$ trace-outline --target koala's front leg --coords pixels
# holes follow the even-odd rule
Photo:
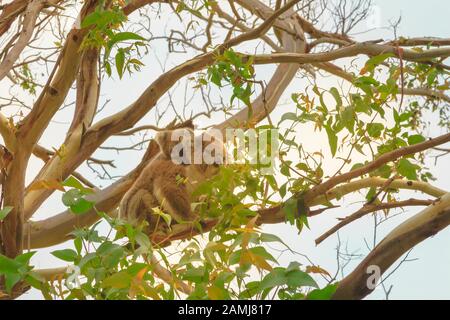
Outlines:
[[[160,181],[155,181],[155,185],[154,194],[162,207],[177,223],[189,222],[196,219],[196,215],[192,213],[191,208],[191,204],[190,197],[187,190],[186,185],[182,183],[178,183],[170,181],[162,181],[163,179]]]

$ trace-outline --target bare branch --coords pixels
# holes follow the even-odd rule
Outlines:
[[[363,207],[354,213],[349,216],[344,218],[336,225],[315,240],[317,246],[318,245],[330,236],[338,231],[345,226],[358,219],[370,213],[382,210],[390,209],[395,208],[403,208],[409,206],[427,206],[433,203],[433,200],[426,200],[408,199],[410,200],[391,202],[387,203],[371,204],[364,205]]]

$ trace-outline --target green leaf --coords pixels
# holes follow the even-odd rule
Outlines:
[[[9,273],[9,274],[13,273],[17,273],[19,268],[23,265],[19,262],[9,258],[5,256],[0,254],[0,274],[5,274]]]
[[[105,61],[104,64],[105,71],[108,76],[111,77],[112,72],[111,68],[111,64],[107,61]]]
[[[17,256],[14,260],[22,264],[23,265],[28,265],[31,258],[36,252],[37,251],[30,251]]]
[[[62,250],[58,250],[51,252],[52,255],[62,260],[70,262],[74,262],[76,260],[78,256],[77,252],[71,249],[64,249]]]
[[[64,193],[62,197],[62,201],[65,206],[70,207],[71,205],[75,205],[77,202],[83,195],[78,189],[71,189]]]
[[[132,280],[132,276],[127,272],[126,271],[123,271],[116,273],[104,279],[101,284],[101,287],[105,288],[106,287],[110,287],[118,289],[122,289],[127,288],[130,286]]]
[[[366,71],[372,72],[376,66],[382,63],[387,59],[391,57],[394,57],[394,54],[390,53],[385,53],[371,58],[366,62],[365,67]]]
[[[382,177],[387,179],[391,176],[392,170],[390,166],[385,164],[374,171],[373,170],[373,175]]]
[[[109,25],[113,24],[117,24],[122,22],[126,20],[126,17],[122,11],[106,10],[101,10],[100,11],[98,7],[97,10],[85,17],[81,23],[81,27],[84,28],[94,25],[96,25],[95,29],[103,29],[107,34],[109,30]]]
[[[385,112],[383,108],[378,104],[377,103],[373,103],[369,106],[371,106],[371,108],[380,114],[382,118],[384,118]]]
[[[277,261],[264,247],[258,246],[259,247],[254,247],[249,249],[250,252],[255,255],[262,257],[267,260],[274,262],[278,262]]]
[[[337,88],[333,87],[328,91],[333,95],[333,96],[336,101],[336,109],[338,110],[342,105],[342,100],[339,92]]]
[[[282,163],[280,170],[280,173],[287,177],[290,177],[290,168],[288,164],[286,163]]]
[[[115,44],[119,42],[121,42],[129,40],[143,41],[147,41],[146,39],[139,35],[135,33],[131,32],[121,32],[114,34],[114,35],[107,44],[111,47]]]
[[[9,213],[10,213],[13,208],[12,206],[6,206],[0,210],[0,222],[4,220]]]
[[[208,69],[208,73],[210,81],[216,85],[216,86],[221,87],[222,76],[220,72],[214,66]]]
[[[186,4],[183,2],[179,2],[175,10],[178,13],[182,12],[186,7]]]
[[[295,220],[297,216],[297,200],[290,198],[284,203],[283,207],[283,211],[287,221],[292,225],[295,223]]]
[[[154,214],[161,217],[168,226],[170,227],[172,222],[172,216],[163,212],[160,208],[156,207],[152,209]]]
[[[129,60],[129,63],[132,64],[139,66],[144,66],[144,63],[137,59],[133,58]]]
[[[355,163],[350,170],[351,171],[355,170],[364,166],[364,164],[360,163]]]
[[[93,202],[87,201],[87,200],[83,198],[85,192],[78,189],[71,189],[63,194],[62,199],[63,204],[70,208],[73,213],[77,214],[81,214],[85,213],[91,209],[93,208],[94,204]]]
[[[292,112],[288,112],[283,114],[279,123],[281,123],[286,120],[297,121],[297,117],[296,113]]]
[[[260,241],[263,242],[278,242],[282,244],[287,248],[290,250],[290,249],[286,243],[279,237],[273,234],[263,233],[261,233],[260,236]]]
[[[205,273],[205,269],[204,267],[200,267],[196,268],[192,267],[186,270],[186,271],[182,276],[184,280],[191,281],[195,283],[200,283],[204,281],[207,277],[207,273]]]
[[[344,125],[348,130],[351,134],[352,133],[354,132],[354,128],[356,116],[353,106],[349,106],[345,108],[341,114],[341,118]]]
[[[79,190],[80,191],[85,194],[93,193],[94,192],[91,188],[87,188],[78,180],[75,177],[71,176],[65,180],[62,185],[68,187],[74,188]]]
[[[318,286],[314,279],[308,274],[307,273],[300,270],[293,270],[295,271],[291,271],[286,274],[287,281],[285,282],[291,287],[303,287],[305,286],[318,288]]]
[[[83,214],[87,212],[94,207],[94,203],[86,200],[84,198],[80,198],[76,204],[70,206],[71,211],[75,214]]]
[[[272,261],[273,262],[277,262],[277,260],[269,253],[267,251],[264,247],[258,246],[260,247],[255,247],[248,249],[248,251],[255,255],[262,257],[266,260]],[[229,260],[229,264],[231,265],[239,263],[241,258],[242,252],[244,250],[236,250],[230,255]]]
[[[118,73],[120,79],[122,79],[123,73],[124,71],[125,55],[124,51],[121,49],[119,49],[115,57],[116,69]]]
[[[408,136],[408,144],[411,145],[412,145],[423,142],[426,140],[423,136],[419,134],[414,134],[416,135],[412,135]]]
[[[366,195],[366,200],[371,201],[372,201],[376,194],[376,188],[372,187],[371,187]]]
[[[4,273],[5,279],[5,287],[7,292],[10,294],[13,288],[21,279],[22,278],[20,274],[16,273],[6,273],[5,275]]]
[[[287,283],[287,279],[286,277],[284,268],[276,268],[266,275],[260,283],[259,286],[259,291],[261,291],[279,286],[285,285]]]
[[[324,114],[328,114],[328,109],[326,105],[323,97],[325,92],[326,91],[322,92],[319,96],[319,100],[322,108],[323,108],[323,112]]]
[[[135,236],[135,240],[138,245],[142,248],[149,249],[151,248],[151,244],[150,240],[146,234],[142,232],[137,232]]]
[[[368,104],[362,100],[361,96],[356,94],[353,94],[352,97],[352,102],[354,106],[354,110],[357,112],[361,112],[371,115],[372,111]]]
[[[438,72],[436,68],[432,68],[429,72],[429,73],[427,77],[427,82],[428,86],[432,86],[436,79],[437,78]]]
[[[335,156],[337,149],[337,143],[338,141],[337,134],[328,126],[325,127],[327,135],[331,153],[333,157]]]
[[[367,131],[370,137],[377,138],[381,136],[382,131],[384,128],[383,124],[379,123],[371,123],[367,124]]]
[[[74,239],[74,245],[78,254],[81,254],[82,248],[82,239],[78,237]]]
[[[371,77],[358,77],[354,82],[355,85],[363,89],[365,87],[363,86],[368,86],[372,85],[375,86],[379,86],[379,82],[373,78]],[[371,96],[371,94],[368,95]],[[366,93],[368,93],[367,91]]]
[[[100,246],[97,250],[97,254],[101,256],[102,258],[102,264],[107,268],[111,268],[116,266],[120,261],[124,255],[125,251],[123,247],[117,244],[108,241],[103,243]]]
[[[411,180],[417,180],[417,170],[419,166],[412,164],[409,160],[405,159],[401,159],[398,164],[397,171],[403,176]]]
[[[334,284],[330,284],[325,287],[321,289],[316,289],[311,291],[306,298],[308,300],[330,300],[335,292],[339,284],[335,283]]]
[[[85,28],[97,23],[101,17],[101,13],[97,11],[94,11],[85,17],[81,23],[81,28]]]
[[[239,296],[239,299],[248,299],[252,297],[258,293],[259,291],[259,286],[260,282],[258,281],[253,281],[245,284],[245,285],[247,289],[241,292]]]
[[[279,193],[282,198],[284,198],[287,192],[287,183],[284,183],[279,189]]]
[[[46,279],[42,276],[32,271],[30,271],[25,277],[24,279],[26,283],[30,285],[34,288],[39,290],[43,289],[42,288],[43,283],[46,283]]]

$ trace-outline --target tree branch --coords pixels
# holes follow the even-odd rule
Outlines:
[[[0,81],[5,77],[13,66],[14,62],[16,61],[23,50],[27,45],[32,36],[37,18],[44,4],[44,0],[32,0],[28,5],[24,13],[23,21],[22,26],[19,37],[16,42],[14,46],[7,54],[2,61],[0,65]]]
[[[0,112],[0,134],[2,137],[4,141],[6,148],[11,151],[15,149],[16,145],[16,138],[12,128],[11,128],[9,120],[5,117],[3,113]]]
[[[422,241],[434,235],[445,228],[450,224],[450,193],[446,193],[438,202],[434,203],[416,215],[401,224],[387,235],[370,253],[350,274],[340,281],[337,289],[332,298],[340,300],[345,299],[362,299],[374,290],[368,286],[369,277],[373,277],[373,271],[368,267],[379,267],[380,277],[394,262],[409,250]]]
[[[403,208],[409,206],[427,206],[433,203],[433,200],[426,200],[408,199],[410,200],[391,202],[387,203],[371,204],[367,204],[354,213],[349,216],[344,218],[336,225],[315,240],[316,245],[318,245],[330,236],[338,231],[345,226],[356,220],[361,218],[370,213],[382,210],[396,208]]]
[[[74,28],[69,33],[66,41],[57,62],[54,67],[52,74],[49,78],[47,83],[33,107],[30,113],[27,115],[19,126],[18,137],[21,141],[22,147],[27,149],[31,153],[34,146],[39,140],[44,131],[47,127],[49,122],[62,104],[78,72],[81,56],[79,49],[88,29],[78,29]],[[89,0],[84,4],[80,14],[80,19],[82,19],[95,8],[96,0]]]

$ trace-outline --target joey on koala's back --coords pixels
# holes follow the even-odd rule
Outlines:
[[[155,139],[160,149],[159,153],[149,161],[130,189],[126,192],[119,206],[119,217],[135,224],[145,220],[149,223],[148,232],[152,232],[156,229],[164,228],[165,223],[161,218],[158,223],[158,216],[153,213],[153,208],[158,207],[171,216],[176,223],[191,222],[198,217],[191,209],[191,203],[196,201],[191,195],[199,184],[219,173],[219,163],[203,162],[194,164],[194,143],[201,143],[202,148],[212,143],[212,147],[223,152],[223,145],[221,141],[210,136],[204,139],[204,134],[195,138],[193,128],[182,128],[158,132]]]

